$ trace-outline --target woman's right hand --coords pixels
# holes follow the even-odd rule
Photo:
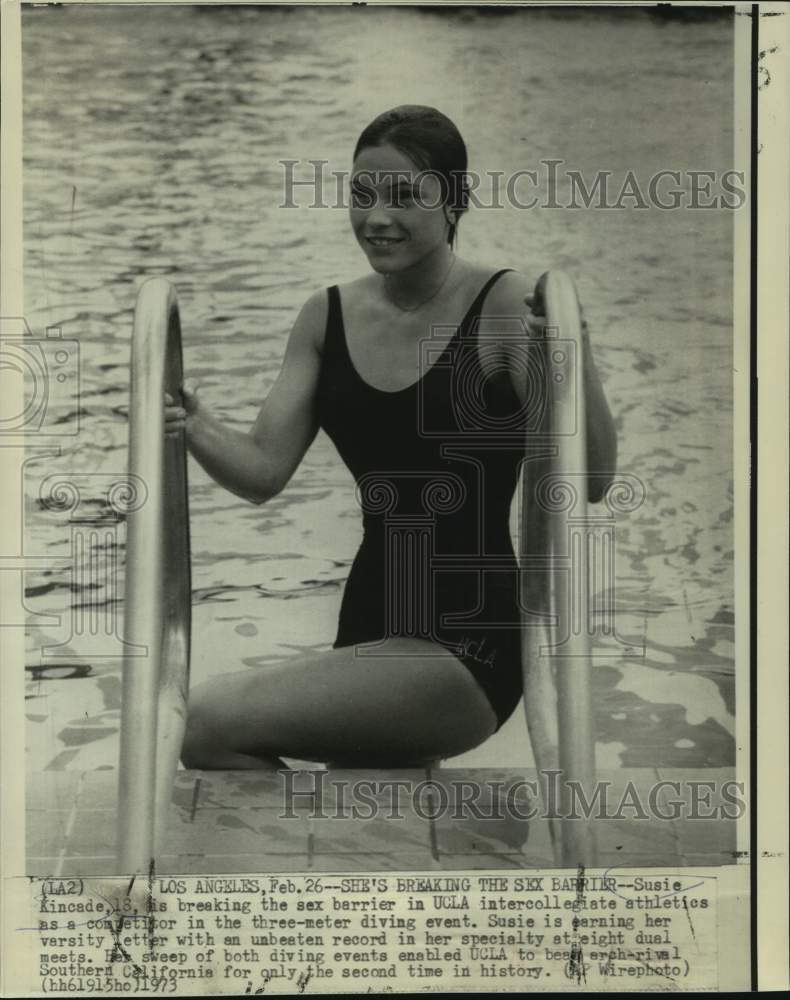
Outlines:
[[[200,405],[197,388],[193,382],[189,381],[184,383],[181,390],[182,404],[177,403],[170,394],[165,393],[165,436],[174,436],[182,431],[186,430],[189,419],[194,416]]]
[[[165,399],[165,422],[167,431],[177,435],[185,429],[189,453],[216,482],[236,495],[256,504],[264,503],[280,492],[288,481],[315,437],[318,427],[316,403],[321,361],[320,347],[328,318],[328,300],[326,290],[322,289],[311,296],[302,308],[289,337],[282,366],[276,380],[263,401],[254,425],[247,432],[227,426],[211,413],[210,408],[200,403],[195,386],[187,381],[182,388],[182,400]]]

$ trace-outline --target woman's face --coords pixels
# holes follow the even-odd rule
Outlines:
[[[392,146],[387,144],[363,149],[354,161],[351,180],[350,221],[356,237],[374,270],[383,274],[396,272],[412,266],[430,254],[447,246],[448,223],[441,197],[441,185],[438,178],[419,168],[404,154]]]

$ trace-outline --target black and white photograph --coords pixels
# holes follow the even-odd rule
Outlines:
[[[23,435],[25,674],[28,873],[68,876],[155,870],[162,873],[702,866],[735,864],[746,803],[737,747],[739,671],[748,669],[736,603],[736,530],[748,471],[734,421],[746,332],[735,322],[735,234],[748,200],[745,164],[736,161],[736,19],[733,7],[629,7],[22,4],[24,319],[4,329],[3,351],[32,372],[32,390],[12,430]]]
[[[757,971],[786,950],[787,909],[757,920],[757,895],[785,882],[786,776],[761,770],[786,752],[786,615],[775,560],[786,547],[787,448],[766,435],[786,425],[787,219],[786,164],[786,54],[777,4],[756,4],[23,2],[3,3],[0,584],[2,588],[4,956],[19,945],[0,992],[240,994],[766,988]]]

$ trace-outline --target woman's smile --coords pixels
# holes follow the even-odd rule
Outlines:
[[[396,236],[379,236],[369,235],[365,237],[367,243],[373,248],[379,250],[392,248],[405,242],[405,237]]]

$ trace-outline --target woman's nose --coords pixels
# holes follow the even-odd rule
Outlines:
[[[383,228],[390,225],[393,219],[390,207],[384,200],[378,199],[376,203],[367,211],[366,220],[367,224],[372,227],[379,227]]]

